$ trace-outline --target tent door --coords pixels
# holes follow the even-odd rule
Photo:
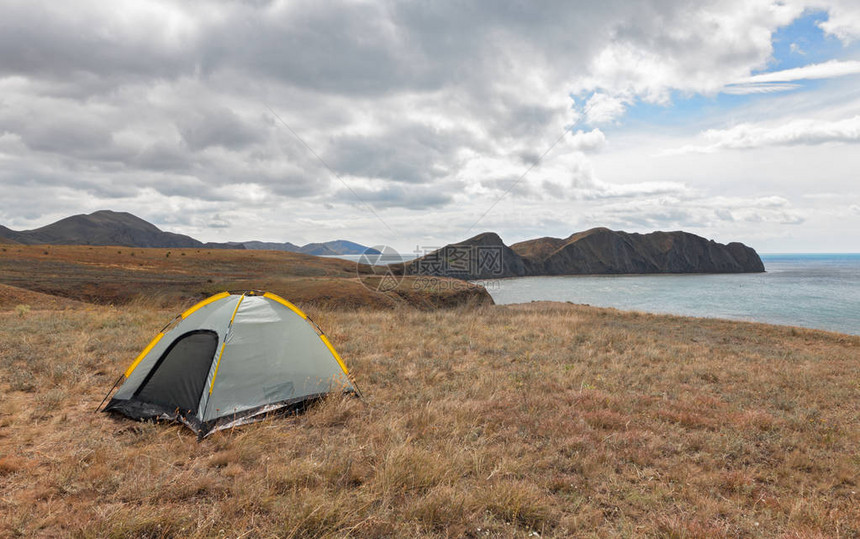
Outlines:
[[[164,352],[135,393],[133,398],[139,401],[151,403],[175,410],[182,416],[196,415],[200,399],[214,358],[218,343],[218,334],[210,330],[195,330],[181,336]]]

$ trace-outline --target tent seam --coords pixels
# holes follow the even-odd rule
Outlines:
[[[217,376],[217,375],[221,360],[223,356],[230,333],[232,327],[239,308],[246,295],[243,293],[238,302],[230,319],[222,346],[216,364],[210,384],[209,394],[210,398],[214,388],[214,382]]]

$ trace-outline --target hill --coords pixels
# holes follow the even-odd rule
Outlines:
[[[505,245],[500,237],[494,233],[488,231],[458,243],[452,244],[426,255],[403,264],[396,264],[391,266],[393,270],[410,275],[423,275],[442,276],[463,279],[475,279],[523,276],[530,274],[530,269],[521,256]]]
[[[432,280],[410,277],[383,283],[385,276],[380,268],[357,264],[349,261],[287,252],[196,248],[160,249],[95,246],[42,246],[4,245],[0,250],[0,283],[21,289],[97,304],[124,304],[141,301],[162,305],[173,305],[202,298],[224,290],[262,289],[274,292],[297,303],[351,308],[360,307],[391,308],[402,305],[423,308],[450,307],[472,304],[493,304],[486,290],[479,286],[443,278]]]
[[[300,253],[318,256],[354,255],[369,254],[381,254],[376,250],[357,243],[345,240],[334,240],[329,242],[319,243],[311,243],[301,246],[288,242],[283,243],[271,242],[250,241],[241,243],[246,249],[257,250],[275,250]]]
[[[101,210],[86,215],[82,214],[71,216],[37,229],[21,231],[15,231],[0,226],[0,236],[18,243],[29,245],[45,244],[56,245],[111,245],[135,247],[174,248],[186,247],[233,248],[215,243],[205,244],[188,236],[164,231],[152,224],[130,213]]]
[[[0,244],[16,244],[20,243],[12,239],[17,233],[16,232],[1,225],[0,226]]]
[[[403,265],[401,271],[409,275],[434,275],[468,279],[478,279],[526,276],[593,274],[692,273],[723,273],[764,272],[764,266],[755,250],[740,243],[733,242],[725,245],[682,231],[643,234],[614,231],[604,228],[596,228],[576,233],[565,239],[548,237],[525,241],[507,247],[496,233],[484,233],[459,243],[455,243]]]
[[[334,240],[332,241],[326,242],[322,245],[340,255],[354,255],[369,254],[376,255],[381,253],[376,249],[353,242],[345,240]],[[306,251],[301,251],[310,254],[314,254]]]
[[[301,247],[289,242],[280,243],[276,242],[248,241],[240,242],[244,247],[245,249],[254,250],[270,250],[290,252],[300,252]]]
[[[104,245],[149,248],[185,248],[275,250],[325,256],[352,254],[379,254],[374,250],[357,243],[344,240],[336,240],[323,243],[310,243],[301,247],[288,242],[283,243],[254,241],[240,242],[202,242],[189,236],[163,231],[154,225],[130,213],[102,210],[87,214],[74,215],[37,229],[16,231],[0,225],[0,244],[51,245]]]
[[[673,273],[735,273],[764,271],[764,266],[756,252],[743,244],[734,242],[724,245],[693,234],[680,231],[643,234],[614,231],[604,228],[596,228],[570,236],[566,239],[546,238],[517,243],[511,249],[529,261],[533,275]]]
[[[57,310],[69,308],[81,308],[86,306],[85,303],[58,296],[36,292],[23,288],[0,284],[0,311],[19,309],[28,312],[30,308],[53,310]]]

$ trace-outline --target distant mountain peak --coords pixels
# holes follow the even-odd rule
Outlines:
[[[24,244],[91,245],[112,245],[132,247],[190,248],[197,247],[220,248],[221,244],[205,244],[189,236],[163,231],[151,223],[128,212],[118,212],[110,210],[99,210],[88,214],[79,214],[70,216],[45,226],[33,230],[13,231],[4,227],[0,229],[0,236],[12,241]]]
[[[498,234],[494,232],[484,232],[458,243],[458,245],[504,245],[504,242]]]
[[[143,221],[140,218],[128,212],[119,212],[114,210],[106,209],[97,210],[87,215],[90,216],[121,216]]]
[[[309,243],[302,246],[298,246],[289,242],[282,243],[253,241],[243,242],[243,244],[247,249],[260,250],[276,250],[321,256],[355,255],[366,254],[380,254],[377,250],[357,243],[346,240],[335,240],[322,243]]]
[[[106,245],[148,248],[198,248],[276,250],[315,255],[332,256],[348,254],[379,254],[377,250],[343,239],[320,243],[311,243],[300,247],[289,242],[280,243],[255,241],[218,243],[214,242],[204,243],[186,235],[163,231],[155,225],[131,213],[103,209],[87,214],[78,214],[66,217],[48,225],[32,230],[15,231],[0,225],[0,243],[9,244]]]

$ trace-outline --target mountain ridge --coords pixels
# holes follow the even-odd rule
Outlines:
[[[80,214],[67,217],[50,224],[32,230],[16,231],[4,227],[0,228],[0,235],[9,240],[26,245],[54,244],[59,245],[112,245],[134,247],[198,247],[221,248],[223,244],[205,244],[186,235],[163,231],[154,225],[130,213],[107,210],[101,210],[88,214]]]
[[[118,212],[111,210],[99,210],[92,213],[73,215],[36,229],[19,231],[0,225],[0,244],[39,245],[43,244],[66,245],[110,245],[147,248],[189,248],[275,250],[317,255],[333,256],[347,254],[378,254],[378,252],[354,242],[340,239],[322,243],[310,243],[300,247],[289,242],[282,243],[253,241],[243,242],[202,242],[186,235],[165,231],[143,219],[127,212]]]
[[[614,231],[603,226],[572,234],[567,238],[542,237],[506,246],[497,234],[489,232],[446,246],[423,257],[408,262],[393,270],[407,274],[455,277],[467,280],[527,276],[606,274],[698,273],[749,273],[766,271],[755,250],[739,242],[722,244],[685,231],[658,231],[645,234]]]

